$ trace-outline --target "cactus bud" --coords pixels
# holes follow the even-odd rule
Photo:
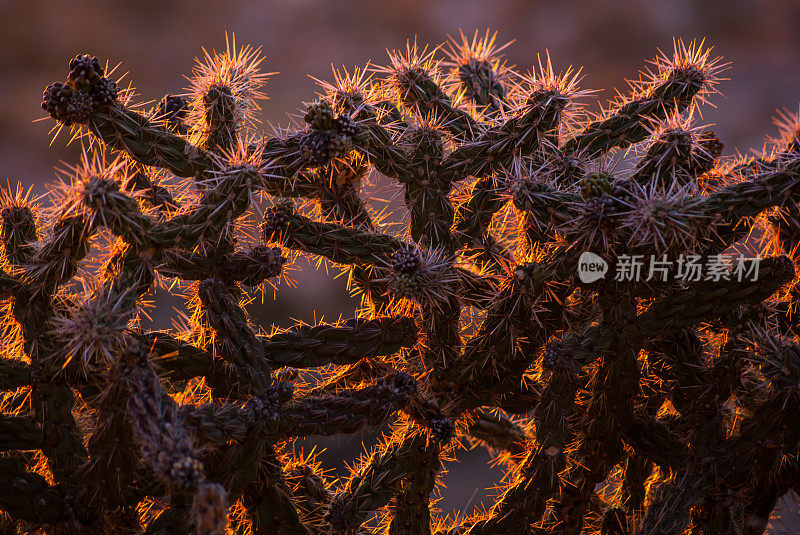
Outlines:
[[[274,240],[278,240],[283,232],[289,224],[294,214],[294,206],[289,200],[278,204],[267,210],[264,215],[264,221],[261,226],[261,234],[264,242],[268,243]]]
[[[392,268],[397,272],[412,275],[418,271],[420,267],[420,259],[413,251],[406,249],[402,249],[393,253],[391,259]]]
[[[306,113],[304,117],[305,122],[314,130],[322,131],[332,129],[334,126],[334,112],[329,102],[322,100],[309,105]]]
[[[228,275],[234,280],[240,281],[247,286],[256,286],[260,284],[265,280],[276,276],[280,274],[283,266],[288,260],[282,255],[282,249],[275,247],[258,246],[243,254],[239,253],[234,256],[229,267]]]
[[[599,197],[612,191],[612,179],[607,173],[591,173],[579,180],[581,195],[584,199],[590,199],[595,197]]]
[[[97,57],[93,57],[88,55],[78,55],[70,61],[69,66],[70,70],[68,78],[77,90],[89,90],[98,82],[103,78],[104,72]]]
[[[167,94],[160,100],[155,116],[166,121],[171,125],[176,126],[183,124],[186,119],[188,110],[188,106],[185,98],[179,95],[173,95]]]
[[[329,138],[329,133],[325,131],[316,131],[312,130],[303,136],[300,143],[300,153],[304,159],[310,166],[321,166],[327,163],[330,159],[328,142]]]

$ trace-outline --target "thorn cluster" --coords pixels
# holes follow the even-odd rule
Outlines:
[[[781,496],[800,489],[800,328],[795,270],[800,237],[800,119],[786,112],[778,120],[779,133],[759,156],[745,159],[723,156],[724,144],[711,129],[695,123],[695,109],[715,94],[724,66],[703,43],[677,41],[597,115],[585,110],[580,68],[558,71],[547,53],[526,73],[507,64],[493,32],[450,40],[448,51],[411,44],[389,54],[389,66],[336,71],[294,126],[263,134],[254,119],[269,73],[260,72],[260,48],[229,46],[198,59],[186,95],[167,95],[146,114],[119,90],[97,58],[80,54],[69,63],[66,81],[45,88],[43,106],[57,126],[92,144],[43,202],[18,187],[0,192],[0,443],[0,531],[99,535],[104,533],[526,535],[546,534],[763,533]],[[246,307],[256,297],[269,302],[299,254],[343,271],[363,306],[355,317],[284,328],[258,324]],[[444,471],[465,446],[485,446],[506,472],[493,501],[454,516],[435,507]],[[386,432],[338,479],[323,467],[323,454],[298,452],[301,438]],[[187,321],[164,331],[146,329],[148,300],[158,288],[186,299]],[[383,174],[402,206],[391,214],[369,195],[369,175]]]

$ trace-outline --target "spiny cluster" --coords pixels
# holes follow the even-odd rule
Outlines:
[[[107,533],[408,534],[426,535],[763,533],[780,498],[798,487],[800,466],[800,347],[794,255],[800,243],[800,121],[785,113],[771,146],[753,158],[722,158],[723,143],[710,128],[694,125],[696,108],[714,94],[724,65],[703,44],[676,42],[672,54],[660,54],[627,93],[593,114],[583,102],[593,93],[579,88],[581,70],[556,71],[548,53],[526,74],[505,63],[493,33],[450,41],[447,53],[411,44],[390,54],[390,66],[336,71],[294,126],[259,135],[255,116],[268,75],[259,71],[260,50],[247,47],[205,54],[195,67],[186,95],[167,95],[150,110],[129,106],[96,58],[80,55],[70,63],[68,81],[45,89],[43,108],[86,146],[81,164],[65,170],[45,208],[19,187],[0,196],[2,322],[0,504],[5,532],[77,534]],[[296,255],[308,255],[343,271],[363,307],[354,318],[281,328],[256,326],[245,304],[278,291]],[[461,515],[435,508],[446,463],[478,443],[508,469],[494,501]],[[383,429],[390,429],[343,477],[332,478],[316,455],[297,451],[296,439]],[[189,321],[168,331],[148,331],[146,300],[157,287],[185,297]],[[391,214],[367,195],[369,178],[380,173],[395,187],[404,207]]]
[[[358,133],[358,128],[352,118],[345,114],[334,117],[333,107],[326,101],[320,101],[310,105],[304,117],[305,122],[309,125],[309,132],[300,140],[300,149],[301,153],[311,166],[322,166],[333,160],[347,156],[353,149],[354,138]],[[359,141],[364,143],[365,139],[362,135]]]
[[[57,82],[47,86],[44,92],[42,107],[52,118],[60,121],[66,125],[86,122],[94,111],[108,106],[116,100],[119,91],[115,82],[104,76],[104,70],[101,66],[98,58],[87,55],[79,55],[70,61],[70,70],[66,84]]]

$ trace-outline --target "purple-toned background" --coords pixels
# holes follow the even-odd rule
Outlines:
[[[225,31],[235,32],[237,41],[263,47],[266,70],[281,72],[268,85],[270,100],[265,103],[261,120],[287,124],[287,113],[296,112],[302,101],[313,100],[315,84],[307,75],[328,78],[331,64],[348,67],[386,60],[386,48],[399,48],[416,35],[424,43],[437,44],[460,30],[498,30],[500,41],[517,40],[506,54],[511,63],[528,70],[541,52],[548,48],[557,70],[572,65],[584,67],[583,87],[603,90],[600,97],[613,97],[613,87],[625,88],[624,78],[634,77],[659,48],[670,50],[673,36],[688,39],[705,37],[733,65],[720,87],[725,96],[703,110],[703,123],[717,123],[716,132],[728,143],[727,153],[761,146],[764,134],[774,133],[771,119],[778,108],[796,110],[800,99],[800,2],[744,0],[669,1],[621,0],[615,2],[494,0],[404,0],[395,2],[291,0],[267,2],[180,1],[92,2],[78,0],[58,5],[46,0],[0,1],[0,180],[20,181],[42,193],[59,161],[75,162],[78,148],[65,146],[65,137],[49,146],[51,121],[32,122],[43,115],[39,107],[42,88],[64,76],[66,59],[86,51],[114,63],[120,61],[144,100],[157,99],[167,92],[180,92],[201,48],[225,48]],[[290,317],[312,320],[315,312],[333,319],[340,314],[350,316],[357,303],[347,297],[343,282],[304,270],[299,275],[301,290],[280,289],[278,301],[255,306],[252,313],[262,321],[288,325]],[[502,475],[501,470],[488,468],[483,450],[460,453],[461,464],[450,464],[443,509],[466,509],[480,502]],[[360,448],[361,437],[329,443],[324,456],[330,463],[353,457]],[[173,301],[161,299],[153,317],[157,325],[168,326]],[[790,530],[786,520],[775,525]]]

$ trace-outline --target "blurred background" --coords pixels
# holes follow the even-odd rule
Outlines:
[[[201,47],[225,49],[225,32],[235,32],[237,43],[264,47],[264,70],[280,72],[269,83],[261,117],[264,122],[287,125],[287,113],[294,113],[314,96],[315,84],[308,75],[329,80],[332,65],[349,67],[386,62],[386,48],[401,48],[409,38],[436,45],[462,29],[467,33],[497,29],[499,42],[517,40],[506,52],[509,62],[526,71],[547,48],[557,70],[584,66],[583,88],[600,89],[600,99],[611,98],[615,87],[625,90],[625,78],[633,78],[660,49],[670,51],[673,37],[704,38],[731,64],[714,105],[704,107],[701,123],[710,124],[727,144],[726,154],[760,147],[765,134],[776,133],[771,121],[777,109],[796,111],[800,98],[800,2],[793,0],[614,1],[450,0],[401,0],[387,3],[364,0],[288,0],[228,2],[201,0],[164,2],[0,0],[0,181],[21,182],[41,194],[60,162],[74,163],[80,150],[61,136],[50,146],[52,121],[33,122],[44,115],[40,108],[42,90],[47,84],[64,78],[67,60],[78,53],[90,53],[113,64],[121,62],[120,72],[129,72],[141,100],[159,99],[166,93],[181,92]],[[258,321],[286,326],[294,319],[350,317],[358,303],[348,297],[344,281],[305,269],[296,274],[300,289],[280,288],[276,302],[254,303],[252,312]],[[504,470],[487,466],[488,455],[481,449],[459,453],[460,463],[451,464],[442,509],[468,511],[493,495],[492,486],[500,481]],[[371,443],[375,438],[358,436],[333,442],[317,442],[328,465],[341,468],[360,452],[362,439]],[[159,297],[153,319],[157,326],[168,327],[175,301]],[[775,522],[775,532],[798,533],[788,517]]]

